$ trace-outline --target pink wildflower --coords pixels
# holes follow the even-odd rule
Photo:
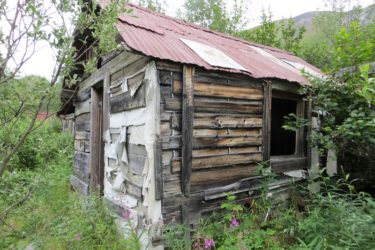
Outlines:
[[[121,217],[126,220],[128,220],[130,217],[130,211],[126,210],[125,210],[121,212]]]
[[[233,227],[238,227],[240,224],[238,220],[234,217],[233,217],[230,223],[230,226]]]
[[[78,233],[76,234],[74,239],[78,241],[81,240],[81,235],[82,234]]]
[[[204,248],[206,249],[210,249],[215,246],[215,243],[213,239],[205,239],[204,242]]]

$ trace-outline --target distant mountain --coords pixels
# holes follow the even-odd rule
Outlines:
[[[295,21],[296,27],[300,28],[299,27],[303,26],[307,29],[308,29],[312,26],[314,17],[320,14],[325,13],[332,13],[334,12],[326,11],[310,11],[297,16],[292,18]],[[359,17],[360,23],[363,24],[367,24],[372,20],[374,20],[375,16],[375,4],[374,4],[364,8]],[[348,20],[351,15],[354,15],[353,11],[348,11],[347,14]],[[280,20],[276,22],[280,22],[284,20]]]

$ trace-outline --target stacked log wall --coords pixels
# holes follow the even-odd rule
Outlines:
[[[184,67],[174,64],[158,62],[158,75],[161,92],[161,122],[163,181],[164,189],[162,203],[162,210],[164,223],[181,222],[193,224],[204,215],[219,209],[226,198],[225,192],[232,192],[236,193],[238,201],[243,203],[258,195],[261,189],[263,178],[257,174],[258,165],[263,159],[263,139],[264,114],[264,82],[243,76],[215,73],[196,69],[193,78],[193,115],[192,152],[190,186],[188,194],[183,190],[184,184],[181,177],[183,163],[182,156],[183,134],[182,130],[183,90]],[[284,193],[292,179],[280,176],[269,187],[275,192]]]
[[[81,92],[76,98],[74,102],[75,110],[74,117],[75,115],[74,138],[74,147],[73,170],[73,174],[71,177],[71,184],[74,189],[78,192],[84,195],[88,195],[89,191],[90,173],[89,158],[90,160],[90,115],[91,95],[89,90]]]

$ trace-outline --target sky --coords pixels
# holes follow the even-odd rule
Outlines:
[[[293,17],[310,11],[321,10],[327,10],[330,8],[324,5],[325,0],[256,0],[246,1],[243,2],[248,5],[248,27],[252,27],[257,26],[260,22],[259,17],[262,9],[269,10],[272,12],[274,21],[279,19]],[[54,62],[54,55],[47,45],[39,44],[37,53],[34,55],[33,59],[28,62],[23,69],[22,73],[26,75],[31,74],[44,76],[50,78],[53,70]],[[166,6],[164,6],[167,15],[175,16],[176,12],[183,4],[184,0],[165,0]],[[353,5],[360,5],[364,7],[369,5],[375,3],[375,0],[352,0]],[[232,0],[223,0],[227,2],[228,8],[232,1]]]

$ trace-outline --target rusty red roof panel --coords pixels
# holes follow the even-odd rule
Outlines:
[[[123,14],[119,17],[119,21],[117,27],[122,38],[126,45],[132,49],[154,58],[169,60],[185,64],[195,65],[210,70],[216,70],[247,74],[255,78],[276,78],[299,83],[302,85],[308,84],[307,80],[303,77],[299,71],[283,64],[282,60],[278,63],[276,59],[284,59],[301,64],[320,74],[318,69],[292,54],[272,47],[252,43],[220,33],[211,31],[178,19],[159,14],[133,4],[128,4],[128,7],[133,11],[129,14]],[[245,70],[217,67],[210,65],[179,39],[186,39],[204,44],[217,49],[224,53],[236,62],[243,66]],[[273,59],[252,48],[252,46],[262,49],[266,54],[270,54]],[[101,3],[102,7],[107,4],[109,0],[103,0]]]

